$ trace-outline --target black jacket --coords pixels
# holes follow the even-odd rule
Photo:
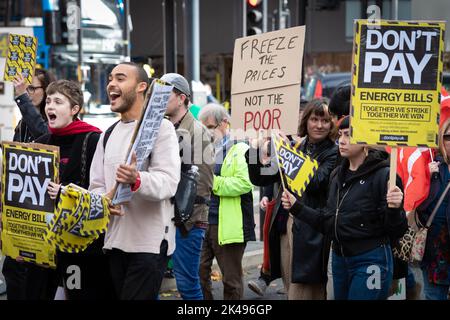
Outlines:
[[[48,144],[60,147],[60,158],[59,177],[61,185],[66,185],[73,183],[82,187],[88,190],[89,184],[89,175],[91,163],[96,149],[97,143],[100,137],[100,133],[93,132],[90,136],[87,144],[86,153],[86,168],[85,183],[81,184],[81,166],[82,146],[87,133],[83,133],[75,135],[59,136],[48,134],[42,136],[36,140],[36,143]],[[104,233],[99,238],[92,243],[82,254],[101,254],[104,241]]]
[[[14,137],[13,140],[19,142],[31,142],[43,135],[48,133],[48,127],[46,122],[42,116],[36,108],[32,103],[27,93],[15,98],[15,100],[19,108],[22,115],[22,118],[19,123],[15,129]]]
[[[330,243],[329,238],[318,232],[306,223],[298,219],[294,218],[293,231],[292,283],[326,283],[327,279],[327,267]],[[316,159],[319,163],[319,167],[316,173],[308,185],[302,197],[303,201],[313,208],[323,208],[326,204],[326,197],[330,174],[334,168],[337,157],[337,147],[333,141],[327,139],[318,145],[313,152],[312,157]],[[281,192],[278,192],[277,200],[269,234],[270,266],[271,277],[274,278],[281,276],[280,263],[279,234],[273,226],[277,215],[286,213],[280,205]],[[251,182],[256,185],[263,186],[280,182],[280,177],[278,171],[271,175],[260,175],[262,164],[258,162],[255,164],[249,164],[249,174]],[[300,146],[300,150],[305,151],[306,147],[306,140],[304,140]],[[254,148],[253,150],[248,152],[255,152]],[[250,159],[247,153],[247,159]]]
[[[40,143],[52,145],[60,147],[60,183],[63,185],[67,185],[73,183],[87,189],[89,186],[89,173],[91,164],[100,135],[101,134],[95,132],[90,135],[86,150],[86,174],[85,183],[81,185],[81,162],[82,146],[87,133],[83,133],[75,135],[59,136],[48,134],[42,136],[36,140],[36,143]]]
[[[389,175],[389,162],[381,152],[373,150],[354,174],[346,179],[346,174],[350,163],[345,158],[342,164],[332,173],[327,206],[321,210],[314,209],[300,201],[295,203],[290,212],[324,234],[331,235],[333,240],[333,249],[337,255],[354,256],[373,249],[379,245],[389,243],[393,239],[401,237],[408,228],[405,212],[402,208],[387,208],[386,197]],[[397,185],[401,186],[401,181],[397,177]]]

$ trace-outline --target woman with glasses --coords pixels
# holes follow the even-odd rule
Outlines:
[[[22,117],[16,128],[13,140],[17,142],[31,142],[43,135],[48,133],[48,128],[45,114],[46,88],[51,82],[55,80],[52,74],[43,69],[36,69],[32,81],[31,85],[27,85],[22,75],[18,75],[13,82],[15,90],[15,100],[20,110]],[[23,300],[27,297],[26,288],[28,269],[34,267],[30,264],[15,260],[7,256],[5,259],[2,271],[7,285],[7,296],[9,300]]]
[[[449,195],[447,195],[438,210],[432,222],[428,232],[423,260],[421,266],[424,281],[424,292],[426,300],[446,300],[450,285],[450,216]],[[431,183],[428,198],[418,207],[417,212],[421,224],[425,225],[438,200],[449,182],[450,178],[450,118],[442,126],[439,133],[439,145],[440,155],[435,162],[431,162],[429,166]]]
[[[27,85],[22,75],[18,75],[13,82],[15,90],[15,100],[21,112],[22,118],[15,130],[14,141],[23,142],[31,142],[44,134],[48,133],[48,129],[44,110],[45,106],[46,95],[45,91],[48,85],[55,80],[52,74],[43,69],[36,69],[31,85]]]

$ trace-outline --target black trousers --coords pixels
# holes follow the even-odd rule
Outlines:
[[[22,262],[18,262],[10,257],[6,257],[4,263],[2,272],[5,278],[7,289],[7,300],[53,300],[55,296],[59,279],[57,271],[53,269],[41,267],[31,263]]]
[[[11,258],[6,255],[2,271],[6,284],[6,291],[8,300],[26,300],[25,293],[26,273],[27,269],[24,263],[20,263]]]
[[[65,295],[67,300],[115,300],[116,297],[108,263],[108,257],[100,251],[96,253],[69,253],[57,252],[58,264],[58,268],[60,275],[64,282]]]
[[[166,240],[163,240],[160,247],[160,254],[144,253],[129,253],[116,249],[108,250],[109,261],[111,273],[117,297],[122,300],[153,300],[157,299],[163,278],[167,265],[169,259],[167,255],[168,244]]]

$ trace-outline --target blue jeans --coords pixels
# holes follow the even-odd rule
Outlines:
[[[348,257],[342,257],[333,252],[332,263],[334,294],[335,300],[382,300],[387,299],[393,276],[393,260],[390,245],[383,245],[369,251],[356,256]]]
[[[173,269],[175,276],[178,291],[184,300],[203,300],[203,294],[201,288],[199,274],[200,257],[205,230],[194,226],[189,232],[186,238],[182,236],[178,228],[176,231],[176,248],[173,255]]]
[[[428,278],[428,274],[425,268],[422,268],[423,279],[424,287],[424,291],[425,299],[428,300],[447,300],[447,294],[449,290],[449,286],[447,285],[441,285],[435,284],[430,282]]]

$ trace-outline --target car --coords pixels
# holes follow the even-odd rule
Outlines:
[[[305,97],[308,101],[314,98],[319,97],[324,97],[331,98],[331,97],[336,89],[344,85],[351,85],[351,72],[341,72],[339,73],[316,74],[311,77],[305,86]]]
[[[309,101],[314,98],[319,97],[326,97],[331,98],[331,97],[336,89],[344,85],[351,85],[351,72],[342,72],[340,73],[318,74],[313,75],[308,81],[305,85],[304,95],[305,99]],[[443,81],[442,83],[446,90],[450,92],[450,72],[443,72]]]

